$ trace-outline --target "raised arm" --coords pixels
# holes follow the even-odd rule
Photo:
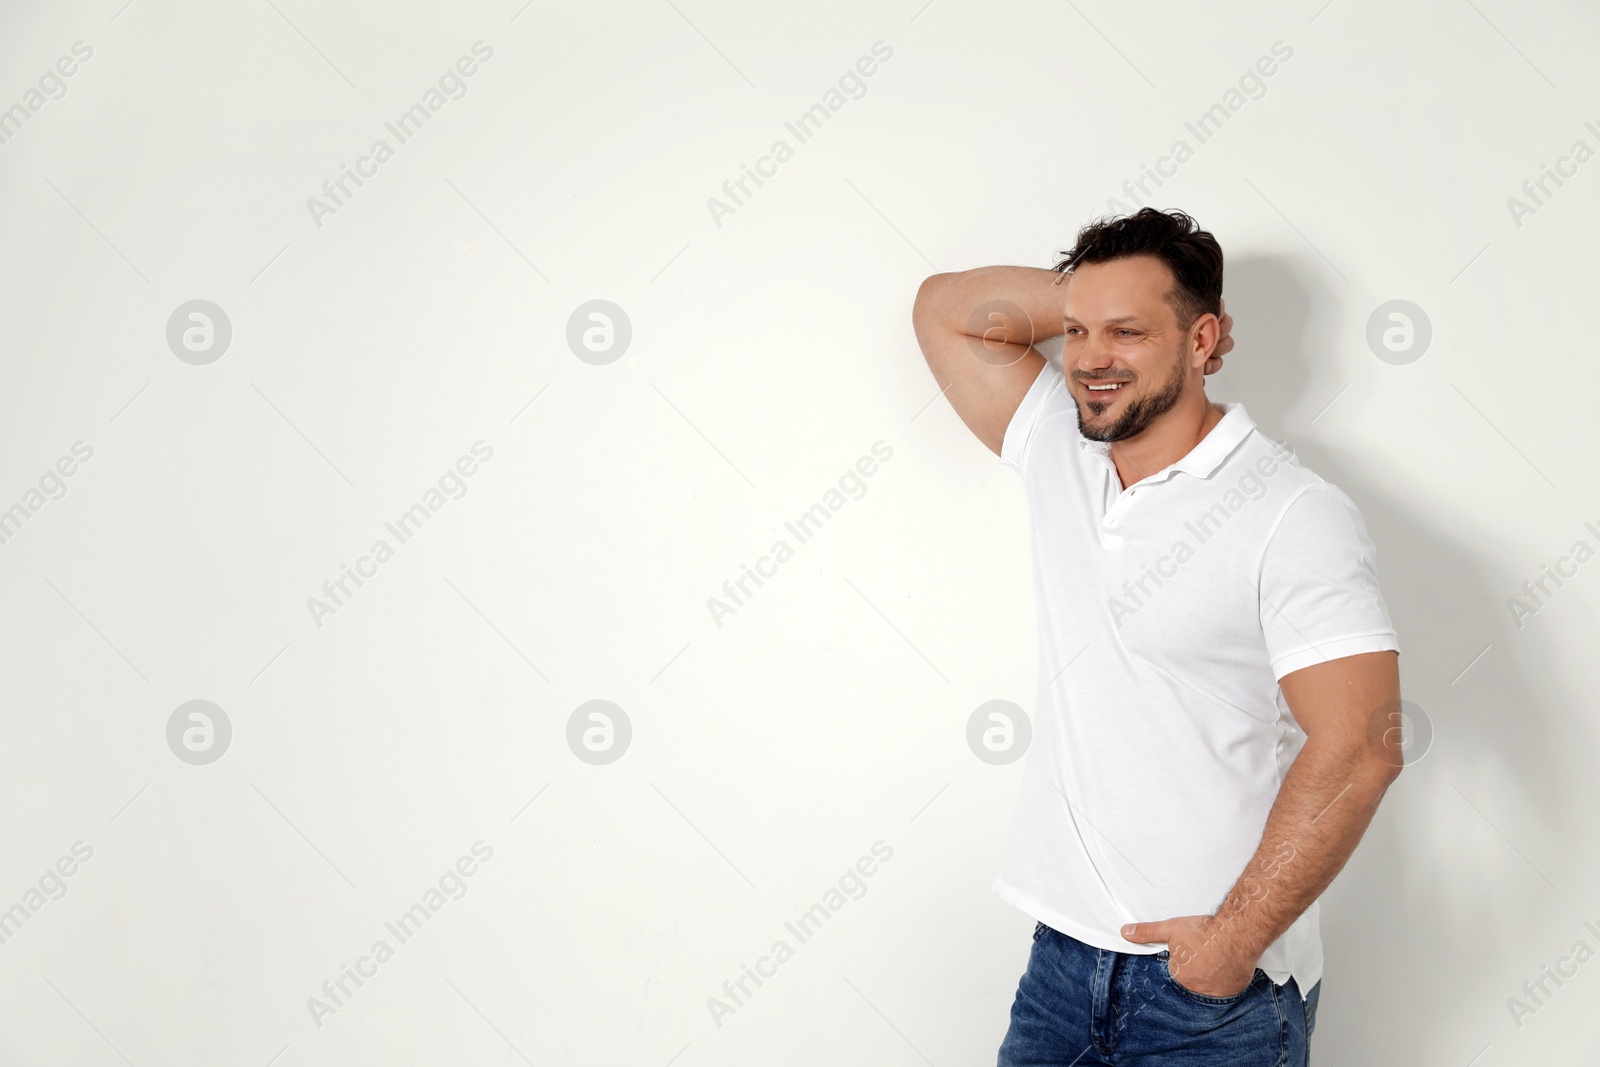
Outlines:
[[[989,266],[971,270],[930,276],[921,284],[913,306],[913,324],[920,347],[938,385],[967,427],[993,452],[1000,453],[1005,431],[1021,402],[1046,362],[1034,345],[1064,332],[1065,294],[1069,276],[1053,270],[1018,266]],[[1220,369],[1223,356],[1233,348],[1232,322],[1223,305],[1220,321],[1221,337],[1203,371],[1209,375]]]
[[[1046,359],[1033,347],[1037,341],[1062,334],[1066,276],[1048,269],[1014,266],[990,266],[962,272],[932,275],[921,284],[913,308],[913,324],[920,347],[938,385],[967,427],[997,455],[1000,451],[1006,428]]]

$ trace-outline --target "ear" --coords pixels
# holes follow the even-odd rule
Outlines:
[[[1187,360],[1192,369],[1203,370],[1207,362],[1212,356],[1221,338],[1220,322],[1217,316],[1209,312],[1198,317],[1189,329],[1187,339],[1188,349]]]

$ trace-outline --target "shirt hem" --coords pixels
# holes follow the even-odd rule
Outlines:
[[[1001,877],[996,879],[991,888],[1003,900],[1050,928],[1096,948],[1133,955],[1154,955],[1162,950],[1160,946],[1130,942],[1118,935],[1108,935],[1080,924],[1011,885]],[[1277,986],[1283,986],[1295,975],[1292,970],[1269,969],[1258,966]],[[1319,968],[1314,980],[1300,991],[1303,998],[1322,976]]]
[[[1109,935],[1078,923],[1006,882],[1003,877],[995,879],[992,888],[1001,898],[1051,928],[1097,948],[1133,954],[1153,955],[1161,950],[1161,946],[1129,942],[1117,935]]]

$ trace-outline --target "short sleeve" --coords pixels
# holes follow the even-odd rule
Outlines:
[[[1397,637],[1377,582],[1375,550],[1359,511],[1346,494],[1329,483],[1317,483],[1303,491],[1286,507],[1264,549],[1259,579],[1260,615],[1270,662],[1276,679],[1308,666],[1356,654],[1388,650],[1399,651]]]
[[[1034,431],[1042,419],[1047,400],[1064,381],[1062,373],[1054,364],[1047,361],[1028,390],[1008,424],[1003,437],[999,461],[1020,471],[1023,469]]]

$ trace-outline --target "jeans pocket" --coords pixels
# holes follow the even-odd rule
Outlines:
[[[1235,1004],[1248,994],[1257,981],[1264,973],[1258,967],[1254,972],[1247,986],[1238,993],[1230,996],[1219,997],[1203,994],[1181,984],[1172,974],[1170,966],[1170,954],[1166,949],[1159,954],[1161,971],[1169,985],[1183,997],[1201,1003],[1216,1006],[1225,1006]]]

